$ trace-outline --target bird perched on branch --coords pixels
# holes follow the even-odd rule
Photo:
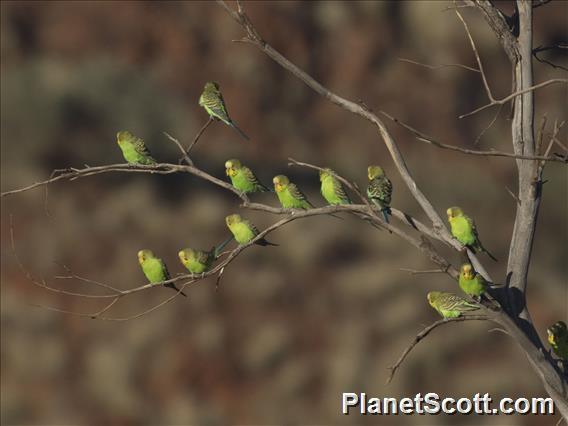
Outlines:
[[[568,363],[568,327],[564,321],[559,321],[547,328],[548,341],[554,352],[554,353],[566,363]]]
[[[447,211],[448,220],[450,224],[452,235],[461,243],[469,248],[475,253],[479,251],[486,253],[489,257],[495,261],[498,261],[491,253],[484,248],[480,241],[475,223],[469,216],[465,215],[460,207],[449,207]]]
[[[283,175],[278,175],[273,178],[274,189],[283,208],[309,209],[314,206],[307,200],[305,195],[301,192],[295,184],[291,182],[287,176]]]
[[[331,205],[336,205],[353,204],[346,193],[340,180],[334,175],[332,170],[328,168],[319,171],[319,176],[321,183],[321,193],[325,200]]]
[[[160,259],[155,257],[151,250],[143,249],[138,252],[138,260],[144,274],[151,284],[158,283],[169,280],[171,278],[165,263]],[[168,283],[163,285],[166,287],[171,288],[185,296],[187,296],[177,288],[174,283]]]
[[[117,133],[117,142],[126,161],[130,164],[152,165],[157,163],[150,153],[143,140],[126,131],[121,131]]]
[[[227,111],[225,103],[219,87],[218,83],[214,82],[207,82],[204,87],[204,89],[199,99],[199,105],[202,106],[213,119],[219,120],[236,130],[244,140],[249,140],[248,136],[243,131],[239,129],[234,121],[230,117]]]
[[[392,184],[380,166],[373,165],[368,167],[368,180],[367,195],[370,201],[372,201],[381,211],[384,217],[386,223],[389,223],[388,216],[391,212],[390,207],[392,192]]]
[[[224,247],[234,238],[231,236],[223,242],[217,247],[213,246],[211,250],[207,251],[196,250],[189,248],[182,249],[178,252],[178,256],[182,264],[193,274],[201,274],[207,272],[210,268],[212,264],[219,256]]]
[[[460,270],[459,281],[459,285],[462,290],[468,295],[473,297],[480,298],[482,294],[484,294],[488,286],[487,282],[482,275],[476,272],[471,264],[467,263],[461,266]]]
[[[228,227],[237,242],[241,245],[247,244],[259,234],[258,229],[248,220],[241,218],[241,216],[237,214],[232,214],[225,218]],[[261,246],[278,246],[278,244],[271,243],[264,238],[260,239],[254,243]]]
[[[465,312],[478,310],[481,306],[476,303],[470,302],[463,298],[451,293],[435,291],[428,292],[427,298],[429,303],[444,319],[451,318],[456,318],[460,316]]]
[[[226,171],[226,175],[230,177],[232,183],[235,188],[243,193],[266,192],[270,192],[271,190],[261,183],[250,169],[242,164],[238,159],[231,159],[225,162]]]

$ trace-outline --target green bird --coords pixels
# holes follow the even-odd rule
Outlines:
[[[171,278],[165,263],[160,259],[155,257],[151,250],[143,249],[138,252],[138,260],[144,274],[150,283],[159,283],[170,279]],[[185,296],[187,296],[177,288],[174,283],[168,283],[163,285],[166,287],[171,288]]]
[[[208,271],[213,263],[219,256],[220,253],[224,248],[233,238],[232,236],[216,247],[212,247],[212,249],[208,251],[196,250],[189,248],[182,249],[178,252],[178,256],[182,264],[193,274],[202,274]]]
[[[314,206],[307,200],[305,195],[301,192],[295,184],[290,182],[287,176],[283,175],[278,175],[273,178],[274,189],[283,208],[308,209]]]
[[[352,203],[339,179],[334,175],[332,169],[327,168],[319,171],[319,176],[321,183],[321,193],[325,200],[331,205],[339,205],[352,204]]]
[[[432,291],[428,293],[427,298],[430,305],[445,319],[452,318],[456,318],[460,316],[465,312],[478,310],[481,306],[469,301],[454,294],[445,292]]]
[[[547,328],[548,341],[553,350],[556,355],[564,361],[568,363],[568,329],[566,323],[563,321],[559,321]]]
[[[475,223],[469,216],[465,215],[460,207],[449,207],[447,211],[448,220],[450,224],[452,235],[462,244],[470,248],[473,252],[480,251],[486,253],[489,257],[495,261],[498,261],[491,253],[484,248],[480,241]]]
[[[383,170],[380,166],[373,165],[368,167],[368,180],[367,195],[370,201],[372,201],[382,212],[386,223],[389,223],[388,216],[391,212],[390,207],[392,192],[392,184],[385,174]]]
[[[470,296],[480,298],[482,294],[484,294],[488,286],[487,282],[482,275],[481,275],[474,270],[472,265],[468,263],[462,265],[460,269],[459,282],[459,286],[464,292]]]
[[[121,131],[117,133],[117,142],[122,152],[125,159],[129,164],[152,165],[157,163],[155,159],[151,155],[143,140],[133,135],[127,131]]]
[[[241,218],[241,216],[237,214],[232,214],[225,218],[227,226],[233,235],[235,240],[241,245],[247,244],[259,234],[258,229],[248,220]],[[264,238],[259,239],[255,244],[263,246],[278,246],[278,244],[271,243]]]
[[[202,106],[213,119],[219,120],[236,130],[245,140],[250,140],[244,132],[239,129],[235,123],[230,117],[227,111],[225,103],[219,87],[218,83],[214,82],[207,82],[204,87],[204,89],[199,99],[199,105]]]
[[[271,190],[261,183],[259,181],[252,171],[247,167],[242,165],[238,159],[231,159],[225,162],[226,175],[230,177],[232,183],[235,188],[243,193],[266,192],[270,192]]]

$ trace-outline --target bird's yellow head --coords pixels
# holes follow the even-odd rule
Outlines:
[[[241,216],[237,214],[234,214],[230,215],[225,218],[227,226],[231,227],[232,225],[240,223],[242,220]]]
[[[238,170],[242,167],[241,162],[237,159],[231,159],[226,161],[225,165],[226,169],[226,175],[232,177],[236,175]]]
[[[273,178],[274,189],[275,187],[276,192],[280,192],[286,189],[288,185],[290,182],[287,176],[283,175],[278,175]]]
[[[204,88],[204,92],[212,92],[219,91],[219,84],[216,82],[206,82]]]
[[[384,171],[381,167],[376,165],[373,165],[368,167],[368,177],[369,181],[370,181],[378,177],[384,176]]]
[[[153,258],[154,256],[153,252],[151,250],[143,249],[144,250],[140,250],[137,255],[138,256],[138,260],[140,264],[144,263],[147,259]]]
[[[437,300],[440,294],[440,292],[436,291],[432,291],[427,294],[427,299],[430,305],[433,306],[434,306],[435,301]]]
[[[116,136],[117,136],[117,143],[120,144],[121,144],[129,140],[133,139],[133,135],[128,131],[119,131]]]
[[[461,265],[460,272],[461,276],[469,280],[474,278],[475,271],[474,270],[472,265],[468,263]]]
[[[457,217],[463,216],[463,212],[461,208],[459,207],[451,207],[447,209],[447,212],[448,220],[452,221],[451,220]]]
[[[319,175],[320,181],[322,181],[327,178],[333,175],[332,169],[326,168],[319,171]]]
[[[552,345],[556,345],[558,337],[568,332],[567,324],[563,321],[559,321],[547,328],[548,342]]]
[[[194,258],[195,254],[194,255],[194,250],[190,248],[186,248],[184,249],[183,249],[178,252],[178,256],[180,260],[183,264],[187,263],[190,260]]]

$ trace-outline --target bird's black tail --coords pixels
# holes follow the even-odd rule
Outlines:
[[[279,246],[279,244],[272,243],[268,241],[264,238],[263,238],[259,240],[254,243],[261,246]]]
[[[168,284],[164,284],[164,286],[172,289],[179,293],[185,297],[187,297],[185,293],[177,288],[174,283],[166,283]]]
[[[233,236],[231,236],[217,246],[212,248],[212,252],[215,260],[216,259],[217,259],[219,255],[228,243],[229,243],[233,240]]]
[[[239,133],[241,137],[247,141],[251,140],[250,139],[232,120],[229,124],[229,125]]]
[[[482,251],[488,255],[493,261],[498,262],[498,259],[495,257],[487,250],[483,247],[481,245],[480,250]]]

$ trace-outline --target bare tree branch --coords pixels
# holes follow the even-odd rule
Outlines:
[[[564,71],[568,71],[568,68],[561,65],[555,64],[552,62],[541,58],[537,55],[541,52],[545,52],[551,50],[557,50],[568,49],[568,42],[560,42],[553,45],[547,46],[539,46],[536,48],[534,48],[532,52],[535,59],[540,62],[549,65],[554,68],[563,70]]]
[[[467,24],[458,10],[454,10],[456,14],[462,23],[467,35],[478,64],[478,69],[482,77],[482,80],[488,97],[493,103],[495,100],[489,86],[484,70],[481,60],[474,41]]]
[[[436,70],[444,68],[453,67],[464,69],[470,71],[479,73],[481,70],[474,68],[461,64],[447,64],[431,65],[412,60],[404,58],[397,58],[398,61],[412,64],[424,67],[432,70]]]
[[[191,151],[197,143],[202,135],[210,124],[214,121],[212,117],[210,116],[208,120],[203,126],[197,134],[192,142],[188,147],[186,151],[185,151],[187,155],[189,155]]]
[[[433,323],[425,328],[417,334],[411,343],[403,352],[397,361],[389,368],[390,374],[387,380],[387,384],[391,382],[396,372],[408,355],[416,345],[435,329],[440,326],[451,323],[476,320],[489,320],[488,315],[466,315],[455,318],[442,319]]]
[[[446,273],[446,271],[442,269],[419,270],[418,270],[406,268],[399,268],[399,270],[403,271],[408,272],[412,275],[430,274],[445,273]]]
[[[359,104],[341,97],[325,87],[283,56],[262,39],[241,6],[238,1],[238,11],[233,11],[223,0],[216,0],[222,6],[237,23],[242,26],[246,33],[246,37],[241,41],[255,46],[323,97],[338,106],[352,113],[359,115],[376,125],[383,140],[403,180],[418,203],[432,222],[435,230],[447,241],[456,246],[457,241],[453,239],[443,221],[430,202],[418,187],[412,176],[396,143],[391,136],[383,122],[367,108]],[[479,263],[480,272],[491,281],[487,273]]]
[[[465,5],[473,5],[478,7],[499,39],[515,70],[515,83],[511,95],[492,104],[502,104],[510,100],[514,101],[513,136],[514,151],[516,155],[535,156],[533,131],[532,127],[533,91],[547,85],[567,81],[560,79],[551,80],[532,86],[532,67],[527,71],[523,65],[517,66],[519,62],[526,61],[525,48],[518,47],[532,38],[532,15],[525,10],[532,7],[528,2],[517,2],[520,13],[520,28],[514,28],[520,30],[519,43],[511,31],[507,17],[502,13],[488,0],[467,0]],[[217,1],[246,32],[246,37],[240,41],[254,45],[287,70],[323,97],[344,109],[361,116],[376,125],[402,178],[417,201],[433,223],[434,229],[438,232],[454,246],[460,246],[450,235],[442,220],[433,207],[416,185],[395,143],[381,120],[363,105],[342,98],[323,86],[283,56],[262,39],[244,11],[241,3],[237,0],[238,10],[234,11],[222,0]],[[497,312],[494,320],[502,325],[515,339],[524,350],[535,370],[541,377],[546,390],[555,400],[563,414],[567,415],[566,389],[560,372],[550,356],[542,357],[542,344],[527,312],[524,324],[514,320],[505,312]],[[531,185],[524,185],[528,170],[533,169],[532,175],[534,180],[537,162],[523,159],[516,159],[520,175],[519,196],[521,202],[517,210],[514,233],[525,240],[521,245],[529,249],[518,253],[521,259],[515,262],[515,271],[508,275],[509,284],[515,279],[515,286],[522,286],[523,299],[526,282],[526,275],[534,231],[534,223],[536,214],[534,194],[529,194]],[[475,257],[470,257],[475,268],[486,278],[492,281]],[[520,240],[513,240],[512,247],[518,245]],[[509,263],[514,258],[510,250]],[[534,201],[526,203],[532,196]],[[525,216],[519,221],[519,215]],[[523,119],[528,125],[523,126]],[[527,146],[522,148],[523,141]],[[509,295],[508,286],[505,290]]]
[[[568,79],[554,78],[526,88],[517,91],[499,100],[493,100],[489,103],[470,112],[459,116],[460,119],[477,113],[490,107],[498,105],[502,105],[512,100],[517,97],[528,93],[538,89],[544,87],[554,84],[568,84]]]
[[[490,156],[514,158],[517,159],[551,161],[555,162],[568,163],[567,160],[553,156],[525,155],[493,150],[475,150],[464,148],[442,143],[437,141],[431,137],[403,122],[399,119],[383,111],[379,112],[395,123],[406,129],[416,136],[416,138],[421,141],[435,146],[439,148],[455,151],[465,154],[483,156]]]

